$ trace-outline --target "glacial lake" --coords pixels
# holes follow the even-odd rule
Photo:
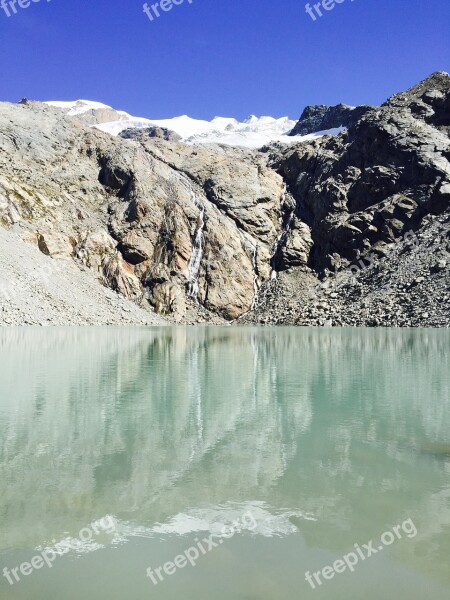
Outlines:
[[[450,591],[450,330],[400,330],[206,327],[44,328],[0,329],[0,600],[208,600],[404,600],[449,600]]]

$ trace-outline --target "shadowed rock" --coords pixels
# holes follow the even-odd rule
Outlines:
[[[298,135],[306,135],[322,131],[343,127],[348,127],[352,125],[357,121],[373,107],[365,106],[352,107],[344,104],[340,104],[335,106],[317,105],[307,106],[304,110],[299,120],[289,135],[293,136]]]

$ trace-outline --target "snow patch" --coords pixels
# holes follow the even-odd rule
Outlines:
[[[104,109],[114,110],[118,118],[92,126],[115,137],[122,131],[129,128],[159,127],[169,129],[180,135],[185,143],[192,144],[198,143],[207,144],[211,143],[250,148],[259,148],[272,142],[295,143],[299,141],[308,141],[326,134],[336,134],[341,132],[343,128],[335,129],[303,136],[289,136],[288,134],[294,127],[297,122],[286,117],[276,118],[268,116],[259,117],[252,115],[240,123],[236,118],[217,116],[210,121],[192,118],[187,115],[166,119],[153,120],[146,118],[133,116],[124,111],[118,111],[102,103],[84,100],[78,100],[71,102],[50,101],[45,104],[64,110],[70,116],[79,116],[91,110]]]

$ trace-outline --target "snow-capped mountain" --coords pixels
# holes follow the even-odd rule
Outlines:
[[[296,121],[291,120],[287,117],[275,118],[266,116],[260,117],[252,116],[241,123],[233,118],[216,117],[210,121],[194,119],[186,115],[168,119],[155,120],[133,116],[123,111],[118,111],[107,105],[97,102],[82,100],[71,102],[50,101],[45,104],[64,110],[70,116],[78,119],[86,124],[116,136],[122,131],[129,128],[139,128],[155,126],[172,130],[181,136],[183,141],[187,143],[215,143],[252,148],[257,148],[274,141],[281,141],[285,143],[292,143],[297,141],[316,137],[321,134],[291,137],[287,135],[296,125]]]

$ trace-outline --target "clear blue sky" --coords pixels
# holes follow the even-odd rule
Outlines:
[[[244,118],[250,114],[297,117],[305,105],[317,103],[380,103],[393,93],[411,86],[436,70],[450,70],[450,0],[345,0],[315,22],[305,13],[305,0],[196,0],[190,5],[188,0],[151,22],[142,10],[143,0],[41,0],[9,17],[0,9],[0,100],[17,101],[23,98],[68,100],[82,98],[100,101],[139,116],[162,118],[185,114],[198,118],[210,119],[216,115]]]

